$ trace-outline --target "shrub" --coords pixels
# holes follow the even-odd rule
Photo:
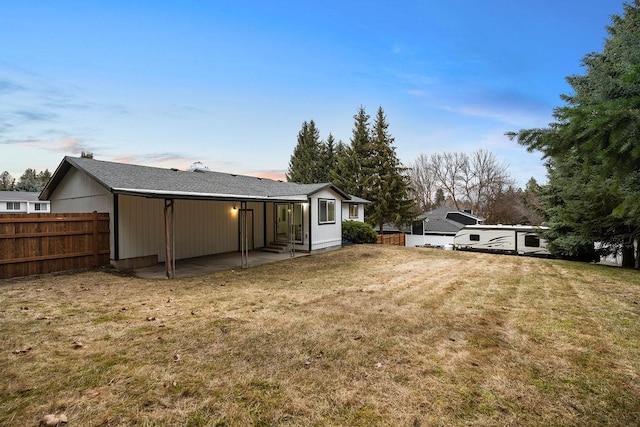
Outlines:
[[[349,220],[342,222],[342,239],[348,242],[355,243],[376,243],[377,239],[377,234],[374,230],[371,225],[361,222]]]

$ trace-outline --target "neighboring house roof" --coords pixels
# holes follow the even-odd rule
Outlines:
[[[68,171],[74,167],[90,176],[112,193],[150,197],[164,197],[168,198],[236,200],[248,199],[253,200],[285,200],[296,201],[305,200],[309,196],[325,189],[331,189],[348,201],[350,196],[331,183],[301,184],[233,174],[199,170],[195,171],[185,171],[95,160],[83,158],[65,157],[52,176],[40,195],[40,199],[47,200]]]
[[[37,192],[15,191],[0,191],[0,200],[5,201],[24,201],[37,202],[39,193]]]
[[[372,202],[366,199],[361,198],[353,195],[349,195],[350,199],[349,202],[352,203],[371,204]]]
[[[432,219],[425,220],[424,227],[424,233],[434,232],[437,233],[452,233],[454,234],[462,228],[464,227],[464,224],[460,224],[443,218],[434,218]]]
[[[466,225],[478,224],[482,222],[483,218],[472,215],[472,214],[447,207],[441,207],[424,213],[416,218],[418,221],[422,221],[423,225],[423,233],[428,234],[432,233],[439,234],[454,234]]]

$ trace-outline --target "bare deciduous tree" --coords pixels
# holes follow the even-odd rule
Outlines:
[[[14,190],[15,184],[15,180],[10,174],[8,171],[4,171],[0,176],[0,190],[5,191],[10,191]]]
[[[443,190],[445,197],[450,200],[456,209],[461,209],[459,201],[461,194],[461,181],[465,171],[468,167],[468,158],[464,153],[454,152],[446,152],[444,153],[436,153],[431,156],[431,165],[435,180],[437,186]]]
[[[514,193],[513,187],[514,182],[508,173],[508,164],[499,162],[494,154],[484,149],[480,149],[469,154],[457,152],[435,153],[428,157],[424,154],[420,155],[412,165],[411,176],[413,186],[414,196],[419,206],[425,211],[437,207],[436,194],[440,191],[445,198],[445,203],[456,209],[470,209],[476,214],[484,217],[489,220],[493,217],[504,219],[511,217],[505,212],[511,205],[515,214],[517,205],[511,202],[501,203],[509,199],[506,195]],[[522,217],[521,213],[518,214],[514,216]]]
[[[494,154],[486,150],[481,149],[471,154],[470,162],[472,173],[472,182],[467,198],[471,204],[473,210],[479,212],[484,211],[485,215],[490,214],[487,211],[492,202],[501,194],[514,185],[514,181],[508,174],[508,165],[505,163],[499,163]]]
[[[420,154],[409,169],[408,171],[411,182],[411,192],[416,202],[417,207],[422,211],[428,211],[436,207],[435,194],[437,190],[433,173],[429,159],[425,154]]]

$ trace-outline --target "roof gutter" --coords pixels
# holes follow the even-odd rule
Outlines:
[[[233,201],[249,200],[252,201],[289,201],[293,202],[300,201],[307,201],[307,195],[277,196],[263,196],[241,195],[218,193],[209,193],[178,191],[163,191],[143,189],[127,188],[112,188],[111,191],[115,194],[119,194],[137,196],[141,196],[151,198],[164,198],[168,197],[172,198],[198,200],[210,200]]]

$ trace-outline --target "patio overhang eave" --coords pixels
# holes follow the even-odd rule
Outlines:
[[[171,191],[148,189],[124,188],[112,188],[111,191],[116,194],[135,196],[150,198],[173,199],[198,200],[235,201],[277,202],[305,202],[309,199],[307,195],[274,196],[239,194],[215,193],[192,192],[184,191]]]

